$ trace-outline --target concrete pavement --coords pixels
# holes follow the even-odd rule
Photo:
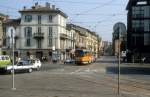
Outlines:
[[[16,74],[15,77],[15,84],[16,90],[14,91],[11,90],[11,75],[0,75],[0,97],[150,97],[150,95],[143,94],[141,93],[145,93],[146,92],[139,93],[139,89],[137,90],[131,86],[127,84],[128,82],[129,81],[125,82],[124,86],[121,86],[121,95],[117,95],[117,83],[116,79],[117,79],[116,73],[112,72],[112,74],[107,74],[107,72],[103,72],[103,70],[107,69],[109,67],[116,67],[114,61],[115,63],[114,58],[110,57],[102,57],[102,58],[97,61],[99,62],[94,63],[94,64],[82,66],[78,66],[71,64],[64,64],[66,65],[60,64],[43,64],[42,70],[41,70],[37,72],[30,73]],[[126,79],[130,78],[126,75]],[[124,75],[120,76],[124,78]],[[138,77],[140,77],[141,78],[142,77],[138,75]]]
[[[34,72],[36,73],[28,74],[22,74],[16,75],[15,82],[15,84],[16,90],[14,91],[11,90],[11,76],[9,75],[5,75],[7,76],[0,77],[1,82],[0,85],[0,97],[140,97],[140,96],[132,94],[125,93],[121,93],[121,94],[122,95],[118,96],[115,89],[104,84],[97,83],[81,77],[72,75],[51,74],[47,72],[45,72],[41,74],[38,72]],[[2,80],[5,79],[5,82]]]

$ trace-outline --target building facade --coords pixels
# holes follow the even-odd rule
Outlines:
[[[69,35],[67,33],[66,29],[66,25],[67,15],[61,11],[57,8],[55,8],[55,5],[51,5],[48,3],[47,2],[45,6],[38,5],[38,3],[34,3],[36,4],[30,8],[28,8],[24,7],[23,9],[19,11],[21,14],[21,18],[17,20],[11,19],[6,20],[3,27],[5,31],[4,32],[3,52],[9,54],[9,53],[11,50],[11,43],[10,34],[8,30],[10,27],[14,27],[15,29],[15,55],[19,57],[36,57],[40,59],[44,58],[43,57],[47,58],[47,60],[52,60],[53,54],[59,60],[64,60],[66,57],[66,49],[69,48],[67,44],[68,39],[69,39]],[[70,36],[70,37],[74,37],[72,36]]]
[[[7,16],[1,13],[0,14],[0,55],[2,53],[1,48],[2,50],[3,42],[3,21],[5,21],[7,17]]]
[[[142,58],[146,58],[145,62],[150,62],[150,1],[148,0],[129,0],[127,7],[128,13],[127,34],[127,39],[128,59],[129,62],[140,62]]]
[[[11,36],[14,36],[14,41],[15,55],[16,56],[18,57],[19,55],[18,54],[19,50],[18,52],[19,48],[19,36],[20,32],[19,34],[20,30],[20,23],[21,19],[20,18],[18,19],[8,19],[3,22],[3,41],[2,54],[6,55],[10,55],[11,57],[12,53],[12,50],[13,46],[12,41],[13,37]],[[12,29],[14,30],[13,34],[11,30]]]
[[[112,43],[113,55],[117,56],[118,54],[119,48],[121,53],[121,51],[126,51],[127,47],[127,34],[126,27],[124,23],[119,22],[115,24],[113,28],[113,30],[112,37],[113,35],[112,39]]]
[[[77,25],[73,24],[68,24],[68,27],[70,27],[72,32],[74,33],[74,39],[73,37],[74,42],[73,40],[74,44],[73,42],[74,46],[74,49],[82,48],[90,50],[97,58],[98,56],[99,51],[100,53],[100,47],[99,49],[100,45],[99,43],[102,43],[99,41],[101,41],[96,33],[97,32],[93,32],[87,29]]]
[[[18,12],[22,13],[21,14],[20,33],[21,32],[20,36],[20,40],[19,47],[21,51],[21,54],[29,56],[31,55],[35,55],[35,57],[37,57],[41,59],[43,56],[49,59],[51,59],[54,51],[56,53],[58,58],[63,60],[65,56],[66,42],[67,35],[66,28],[66,23],[67,15],[61,11],[57,8],[55,8],[55,5],[51,5],[48,3],[47,2],[45,6],[38,5],[38,3],[31,7],[33,8],[28,9],[24,7],[24,9]]]
[[[38,3],[35,3],[31,8],[27,8],[25,7],[21,10],[19,11],[21,15],[21,18],[17,19],[7,19],[3,24],[3,54],[6,54],[11,55],[12,49],[12,39],[11,35],[10,28],[14,28],[15,31],[14,36],[15,57],[36,57],[40,59],[45,58],[48,60],[52,61],[54,55],[59,60],[63,60],[67,58],[73,58],[75,49],[82,48],[84,48],[92,51],[95,55],[97,57],[100,51],[100,49],[102,41],[96,33],[89,30],[83,27],[73,24],[68,24],[66,23],[67,19],[67,15],[61,11],[53,5],[50,5],[50,3],[46,3],[45,6],[38,5]]]

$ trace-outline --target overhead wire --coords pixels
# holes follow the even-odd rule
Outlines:
[[[89,13],[89,12],[94,10],[100,8],[104,7],[112,3],[114,0],[111,0],[103,4],[100,4],[100,5],[93,8],[91,8],[82,12],[81,12],[78,14],[76,15],[79,16],[81,14],[85,13]]]
[[[80,22],[71,20],[73,24],[74,23],[79,23],[83,24],[90,23],[88,24],[92,23],[96,23],[95,24],[94,26],[98,26],[98,24],[102,24],[104,22],[110,21],[110,19],[117,16],[124,15],[126,14],[116,13],[113,14],[112,12],[112,14],[108,13],[110,14],[97,13],[93,14],[95,13],[89,13],[94,11],[93,10],[99,9],[107,6],[111,4],[114,5],[114,6],[118,5],[122,5],[121,4],[112,4],[113,3],[114,1],[115,0],[111,0],[105,3],[103,2],[94,2],[90,1],[90,2],[85,1],[87,2],[81,1],[73,1],[59,0],[32,0],[35,1],[48,1],[55,2],[68,3],[75,4],[73,3],[78,4],[91,4],[89,5],[93,4],[97,5],[97,4],[99,5],[93,8],[91,8],[87,10],[83,11],[79,13],[71,14],[69,15],[81,16],[96,15],[106,16],[110,16],[112,17],[108,19],[109,18],[105,19],[96,21],[94,21]],[[15,9],[17,13],[18,9],[16,8],[14,8],[9,6],[5,6],[0,4],[0,7],[5,8],[10,10],[14,10],[15,12]],[[13,12],[8,12],[11,13],[13,14]],[[13,16],[12,14],[11,16]]]

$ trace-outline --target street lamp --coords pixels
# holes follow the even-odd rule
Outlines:
[[[11,35],[12,43],[12,55],[13,57],[12,62],[13,60],[12,69],[12,90],[16,90],[15,85],[14,71],[14,39],[15,29],[12,27],[10,27],[9,30]]]

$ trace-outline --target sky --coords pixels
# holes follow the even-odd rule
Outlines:
[[[126,26],[127,16],[126,6],[128,2],[128,0],[0,0],[0,13],[3,13],[10,16],[10,18],[19,18],[20,16],[21,15],[17,12],[20,10],[25,6],[28,8],[29,8],[37,2],[41,5],[45,5],[45,2],[48,2],[54,5],[68,15],[68,19],[67,21],[68,23],[72,23],[96,32],[101,38],[102,36],[103,41],[112,41],[112,37],[113,27],[115,23],[120,22],[124,23]]]

